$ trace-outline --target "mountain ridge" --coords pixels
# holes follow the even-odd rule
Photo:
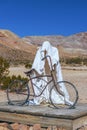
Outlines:
[[[65,58],[80,57],[87,57],[87,32],[80,32],[80,33],[68,36],[63,36],[59,35],[53,36],[54,35],[50,36],[26,36],[22,38],[21,38],[14,33],[8,30],[0,30],[0,56],[1,56],[8,60],[12,62],[15,61],[25,60],[23,61],[33,60],[35,56],[37,49],[38,46],[41,46],[44,41],[48,41],[54,46],[56,46],[59,50],[60,58],[65,57]]]
[[[83,44],[86,44],[84,46],[86,47],[83,47],[83,49],[87,49],[87,32],[79,32],[81,33],[71,35],[69,36],[56,35],[55,37],[55,35],[51,35],[50,37],[50,35],[44,36],[27,36],[22,39],[27,39],[28,42],[28,39],[30,43],[31,41],[31,45],[33,43],[34,44],[41,45],[44,41],[48,41],[52,43],[51,44],[55,45],[59,45],[62,44],[62,46],[67,47],[69,48],[71,44],[72,46],[71,47],[77,48],[75,47],[80,48],[82,48],[82,43]]]

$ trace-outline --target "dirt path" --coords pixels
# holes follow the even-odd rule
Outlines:
[[[64,68],[63,73],[64,80],[65,80],[69,81],[75,85],[78,91],[79,95],[79,102],[86,103],[87,103],[87,70],[80,70],[82,71],[76,70],[65,70]]]

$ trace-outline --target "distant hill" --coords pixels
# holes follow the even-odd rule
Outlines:
[[[27,43],[34,45],[43,45],[41,44],[45,41],[48,41],[53,45],[59,48],[60,54],[60,56],[67,57],[74,57],[78,56],[83,57],[81,56],[86,57],[87,55],[87,32],[83,32],[69,36],[65,37],[65,36],[58,35],[60,36],[27,36],[21,39],[24,39],[22,40],[26,42],[27,40]]]
[[[19,61],[25,61],[32,60],[34,58],[36,51],[36,46],[34,45],[30,45],[25,43],[22,39],[12,32],[7,30],[0,30],[0,56],[1,56],[8,60],[12,62]]]
[[[8,30],[0,30],[0,56],[4,57],[5,58],[11,62],[19,62],[29,61],[33,60],[37,50],[37,46],[41,46],[44,41],[48,41],[53,45],[57,47],[58,47],[60,56],[61,58],[65,58],[80,57],[87,57],[87,32],[83,32],[69,36],[65,37],[66,36],[57,35],[59,36],[26,36],[22,38],[21,38],[12,32]]]
[[[61,36],[27,36],[22,39],[25,41],[27,41],[27,43],[30,42],[28,43],[40,45],[45,41],[50,41],[52,45],[53,43],[54,47],[56,45],[60,45],[60,44],[64,47],[69,48],[82,49],[86,50],[84,49],[87,49],[87,32],[84,32],[76,34],[69,36],[65,36],[67,37],[63,36],[59,35]]]

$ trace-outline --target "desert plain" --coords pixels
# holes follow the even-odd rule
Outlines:
[[[78,91],[79,97],[78,103],[87,103],[87,67],[85,66],[78,67],[64,66],[66,67],[62,66],[62,71],[63,79],[68,81],[74,84],[76,87]],[[26,71],[28,71],[28,69],[27,69],[23,66],[19,66],[17,67],[10,67],[9,70],[10,74],[9,72],[10,77],[12,75],[18,75],[16,76],[21,75],[22,77],[26,77],[27,76],[23,73]],[[0,90],[0,102],[8,101],[7,100],[6,91],[4,91]]]

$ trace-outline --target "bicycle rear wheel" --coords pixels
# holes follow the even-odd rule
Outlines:
[[[7,93],[8,104],[13,105],[20,105],[20,106],[25,104],[27,101],[29,97],[29,89],[28,84],[27,84],[23,81],[19,80],[15,80],[8,86]]]
[[[56,108],[75,108],[75,106],[78,100],[78,92],[75,86],[71,83],[67,81],[61,81],[56,83],[57,88],[56,88],[53,86],[50,91],[50,100],[52,105]],[[69,96],[68,100],[65,100],[65,99],[61,92],[59,94],[58,90],[59,92],[58,86],[62,91],[61,86],[64,85],[67,91]],[[55,102],[54,98],[54,94],[55,96],[55,97],[57,100]],[[59,97],[61,100],[62,101],[59,101]],[[58,99],[59,103],[57,101]]]

